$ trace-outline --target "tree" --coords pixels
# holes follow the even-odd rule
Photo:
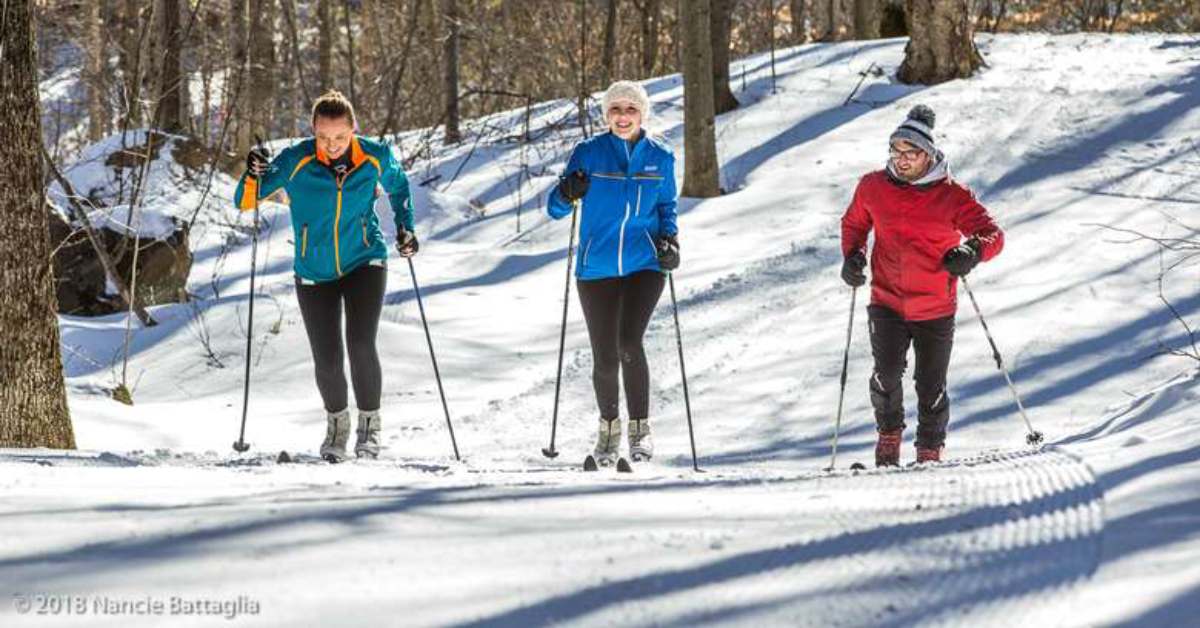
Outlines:
[[[730,88],[729,60],[730,54],[730,31],[735,0],[710,0],[712,20],[710,30],[715,113],[719,115],[735,109],[740,105]]]
[[[88,105],[88,140],[94,143],[103,138],[108,131],[109,117],[105,79],[107,74],[105,61],[107,54],[104,32],[105,8],[107,3],[101,0],[97,0],[90,5],[87,20],[86,28],[87,44],[87,63],[86,82]]]
[[[249,0],[248,27],[248,66],[243,81],[243,88],[247,93],[247,98],[243,100],[246,108],[239,117],[243,123],[238,136],[238,154],[244,154],[250,150],[255,135],[270,134],[270,126],[274,119],[275,69],[274,21],[276,14],[274,0]]]
[[[332,13],[331,0],[318,0],[317,10],[318,16],[318,86],[316,92],[319,94],[334,88],[332,69],[332,51],[333,47],[334,19]]]
[[[162,0],[159,9],[162,62],[160,73],[159,100],[157,110],[157,126],[165,131],[178,133],[184,129],[184,101],[181,90],[183,76],[180,52],[182,41],[180,26],[180,0]]]
[[[827,14],[828,26],[829,29],[825,37],[825,41],[839,41],[843,39],[843,35],[840,27],[841,5],[842,0],[826,0],[828,10]]]
[[[617,18],[618,0],[608,0],[604,32],[604,47],[602,55],[602,87],[606,87],[612,82],[615,65],[615,58],[617,34]]]
[[[459,95],[459,36],[460,16],[458,12],[457,0],[444,0],[444,19],[446,24],[447,32],[444,43],[444,51],[445,129],[444,143],[449,144],[455,144],[462,141],[460,126]]]
[[[720,194],[719,177],[715,140],[715,124],[711,27],[712,19],[710,0],[691,0],[687,10],[681,14],[684,93],[685,161],[683,195],[693,197],[713,197]]]
[[[878,0],[854,0],[854,18],[855,38],[861,40],[880,38],[880,20],[878,8]]]
[[[662,7],[661,0],[634,0],[639,11],[641,31],[641,65],[643,78],[652,76],[655,70],[659,45],[658,32],[662,17]]]
[[[5,129],[6,148],[0,154],[0,166],[6,174],[0,178],[0,367],[0,447],[46,447],[72,450],[75,446],[64,383],[46,207],[43,202],[42,132],[38,94],[38,70],[32,24],[31,0],[6,0],[0,7],[0,49],[3,55],[0,71],[0,127]]]
[[[984,63],[973,39],[973,27],[967,0],[906,0],[906,18],[910,39],[906,47],[904,60],[898,72],[899,79],[905,83],[936,84],[955,79],[969,77]]]
[[[800,44],[807,43],[808,39],[808,32],[807,27],[809,0],[790,0],[791,29],[792,41],[793,44]]]

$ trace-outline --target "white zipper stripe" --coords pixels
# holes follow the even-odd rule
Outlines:
[[[623,248],[626,228],[630,215],[631,206],[627,201],[625,215],[620,228],[618,251],[618,275],[623,275]]]
[[[650,244],[652,249],[652,253],[657,260],[658,249],[656,245],[648,232],[649,231],[644,231],[645,236]]]
[[[590,248],[593,242],[590,238],[585,248],[583,259],[583,266],[587,266],[588,259],[590,252]]]

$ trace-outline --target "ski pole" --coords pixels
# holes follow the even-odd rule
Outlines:
[[[543,448],[541,453],[548,458],[554,458],[558,456],[555,446],[557,419],[561,386],[562,368],[565,345],[565,335],[568,313],[570,285],[574,254],[577,215],[579,208],[579,201],[574,201],[572,208],[572,218],[567,257],[567,266],[563,305],[562,322],[560,334],[560,343],[552,419],[552,428],[549,447]]]
[[[672,306],[680,365],[683,390],[685,402],[685,406],[694,471],[702,472],[698,465],[691,409],[689,392],[684,361],[683,345],[679,320],[675,286],[672,272],[667,274],[672,302]]]
[[[976,300],[965,275],[961,279],[982,326],[993,353],[994,360],[998,368],[1002,373],[1013,396],[1020,414],[1024,421],[1027,428],[1026,442],[1030,445],[1038,445],[1042,443],[1044,438],[1042,433],[1034,429],[1026,413],[1017,390],[1007,370],[1002,361],[1001,355],[991,334],[985,319]]]
[[[831,463],[829,468],[830,472],[836,468],[836,460],[840,427],[843,411],[844,395],[847,381],[848,365],[848,360],[851,342],[856,299],[857,286],[853,286],[852,291],[845,347],[840,382],[840,391],[832,443]]]
[[[252,254],[250,281],[250,292],[247,328],[246,359],[244,381],[243,410],[239,438],[233,445],[233,449],[242,454],[249,449],[249,445],[244,439],[248,410],[249,387],[250,381],[253,319],[254,313],[255,289],[258,236],[260,221],[259,196],[259,182],[256,177],[253,209]],[[257,148],[261,149],[263,141],[260,137],[256,135]]]
[[[426,338],[430,353],[433,368],[451,440],[454,453],[456,460],[461,460],[454,433],[450,415],[437,362],[424,308],[420,293],[414,265],[412,258],[408,256],[407,260],[416,298],[420,312]]]

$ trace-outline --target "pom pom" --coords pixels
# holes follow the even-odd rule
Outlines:
[[[918,104],[912,108],[908,114],[907,118],[920,122],[931,129],[935,127],[936,113],[929,107],[923,104]]]

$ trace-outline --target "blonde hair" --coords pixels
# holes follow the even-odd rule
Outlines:
[[[357,128],[357,123],[353,105],[346,96],[336,89],[331,89],[320,96],[313,102],[311,121],[314,126],[318,117],[336,119],[344,117],[348,118],[352,126]]]

